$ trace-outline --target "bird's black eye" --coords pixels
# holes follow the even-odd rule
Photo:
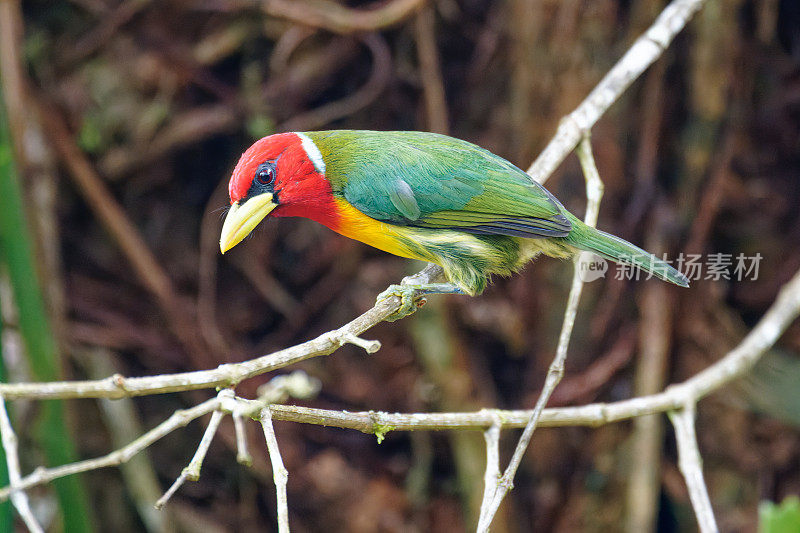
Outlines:
[[[259,184],[264,185],[269,185],[273,183],[275,179],[276,170],[274,161],[267,161],[262,163],[257,167],[255,175],[255,179]]]

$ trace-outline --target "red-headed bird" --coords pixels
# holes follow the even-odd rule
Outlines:
[[[540,253],[565,259],[585,250],[614,261],[630,264],[669,282],[686,287],[689,280],[669,264],[617,237],[588,226],[572,214],[549,192],[512,163],[469,142],[438,134],[419,132],[337,131],[272,134],[254,143],[239,159],[229,183],[230,208],[219,239],[222,254],[240,242],[267,216],[297,216],[312,219],[341,234],[393,254],[439,264],[450,283],[419,286],[394,286],[389,292],[403,297],[401,315],[413,312],[413,297],[426,292],[456,292],[476,295],[483,291],[491,274],[510,275]]]

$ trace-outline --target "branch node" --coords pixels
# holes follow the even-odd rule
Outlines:
[[[242,379],[240,372],[240,365],[233,363],[224,363],[217,366],[217,371],[225,375],[226,383],[225,387],[231,388],[235,388]]]
[[[301,399],[308,399],[314,397],[319,391],[321,387],[321,382],[317,379],[309,376],[304,372],[299,370],[286,375],[276,376],[267,383],[258,388],[258,394],[259,400],[265,404],[282,403],[290,397]]]
[[[186,467],[182,470],[181,476],[186,480],[194,482],[198,481],[200,477],[200,471],[199,466],[190,465]]]
[[[397,426],[386,424],[383,420],[383,416],[385,413],[373,411],[369,411],[369,417],[372,424],[370,431],[372,433],[376,436],[378,444],[382,443],[388,433],[395,430]]]
[[[126,383],[126,378],[122,374],[116,373],[111,376],[110,380],[113,385],[117,388],[123,391],[127,392]]]
[[[368,353],[374,353],[378,351],[381,347],[381,343],[376,340],[366,340],[359,337],[351,333],[347,332],[342,335],[342,343],[349,343],[358,346],[362,348]]]
[[[498,485],[503,488],[507,491],[513,490],[514,486],[513,478],[504,475],[499,478]]]
[[[246,435],[241,410],[238,409],[232,412],[232,419],[233,419],[237,445],[237,452],[236,459],[238,463],[247,466],[251,466],[253,461],[252,457],[249,453],[247,443]]]

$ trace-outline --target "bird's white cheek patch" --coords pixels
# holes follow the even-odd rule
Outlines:
[[[303,133],[294,132],[301,140],[302,146],[315,168],[317,172],[324,175],[326,168],[322,155],[319,149],[313,141],[313,140]]]

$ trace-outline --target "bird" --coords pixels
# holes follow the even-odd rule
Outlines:
[[[475,296],[483,292],[492,275],[510,276],[540,254],[560,258],[571,258],[583,251],[640,269],[673,284],[688,288],[689,280],[667,262],[618,237],[587,225],[569,211],[546,189],[510,161],[467,141],[436,133],[409,131],[334,130],[276,133],[259,139],[242,154],[232,173],[228,187],[230,205],[220,235],[220,249],[223,254],[247,237],[266,217],[304,217],[323,224],[335,232],[397,256],[425,261],[441,266],[446,282],[392,286],[379,296],[378,300],[394,295],[401,297],[401,305],[392,320],[414,312],[420,294],[453,293]]]

